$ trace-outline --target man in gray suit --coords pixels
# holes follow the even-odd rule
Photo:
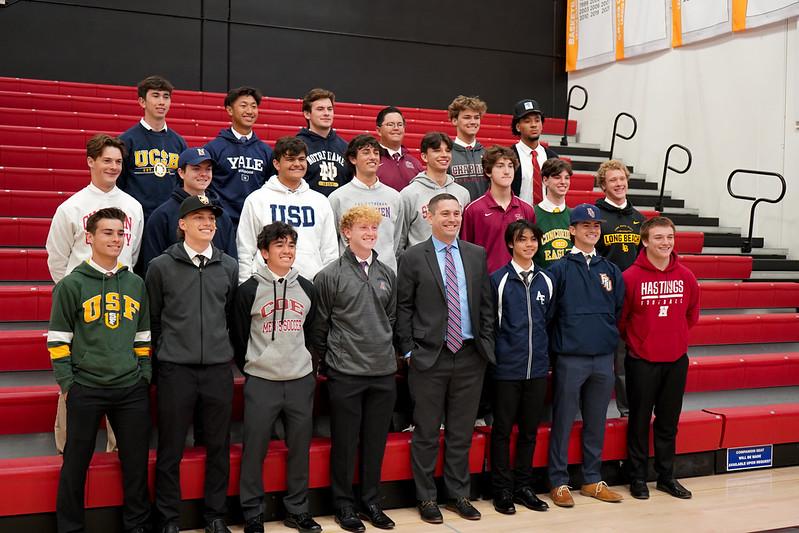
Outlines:
[[[432,237],[406,250],[400,257],[397,280],[398,292],[396,330],[397,344],[409,363],[408,380],[414,403],[414,428],[411,447],[413,471],[420,515],[428,523],[443,523],[443,518],[438,507],[434,471],[438,454],[440,423],[445,420],[445,455],[444,478],[448,499],[447,508],[466,519],[477,520],[482,516],[469,502],[469,477],[468,457],[485,368],[488,362],[494,362],[493,304],[486,266],[486,253],[483,248],[458,239],[462,216],[462,207],[455,196],[445,193],[433,197],[428,204],[428,219],[432,227]]]

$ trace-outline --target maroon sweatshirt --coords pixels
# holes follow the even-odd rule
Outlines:
[[[464,210],[460,235],[463,240],[484,247],[487,252],[487,271],[492,273],[507,264],[511,258],[510,252],[504,241],[505,230],[510,223],[520,219],[526,219],[530,222],[535,223],[535,212],[532,206],[513,194],[506,210],[496,203],[489,189],[484,195],[470,203]]]
[[[394,160],[385,149],[381,148],[380,152],[381,154],[380,164],[377,173],[379,180],[384,184],[389,186],[397,191],[401,191],[418,173],[423,171],[424,167],[420,161],[408,153],[408,151],[404,146],[400,148],[400,156],[398,160]]]
[[[700,288],[693,273],[681,264],[676,253],[672,252],[668,267],[663,271],[658,270],[650,261],[643,250],[632,265],[623,272],[626,291],[624,305],[618,328],[632,355],[652,362],[674,362],[688,351],[688,330],[695,325],[699,317],[699,300]]]

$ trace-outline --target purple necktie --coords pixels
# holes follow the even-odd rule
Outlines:
[[[446,343],[447,347],[452,353],[456,353],[462,347],[463,341],[461,322],[460,297],[459,296],[457,274],[450,246],[445,247],[445,263],[446,283],[445,283],[448,312]]]

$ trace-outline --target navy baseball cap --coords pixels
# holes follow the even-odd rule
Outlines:
[[[208,196],[202,194],[195,196],[188,196],[180,205],[179,217],[182,218],[195,211],[202,209],[210,209],[216,217],[220,217],[223,212],[222,208],[211,200]]]
[[[195,147],[197,148],[188,148],[179,155],[178,168],[185,169],[186,165],[196,165],[205,161],[213,160],[209,153],[205,148]]]
[[[583,203],[571,208],[570,217],[570,226],[580,222],[589,222],[593,221],[598,222],[605,222],[605,220],[601,218],[599,209],[594,205]]]

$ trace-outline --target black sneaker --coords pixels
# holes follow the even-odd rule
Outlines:
[[[449,501],[446,505],[446,509],[455,512],[462,518],[469,520],[481,520],[481,514],[477,509],[473,507],[469,500],[465,497],[460,497]]]
[[[292,514],[288,513],[284,520],[284,525],[288,527],[297,529],[301,533],[318,533],[322,531],[322,527],[314,521],[310,513],[305,512],[305,513]]]
[[[347,506],[336,511],[335,516],[335,522],[340,525],[341,528],[349,532],[358,533],[364,532],[366,528],[361,520],[355,514],[353,507]]]
[[[418,509],[422,520],[428,523],[435,524],[439,524],[443,523],[443,517],[436,502],[432,500],[423,500],[418,503]]]
[[[263,514],[258,515],[246,520],[243,530],[244,533],[264,533],[263,518]]]

